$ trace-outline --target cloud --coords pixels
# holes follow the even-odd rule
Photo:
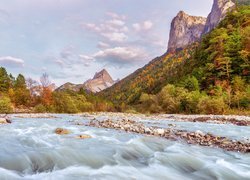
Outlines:
[[[4,56],[6,57],[0,57],[0,65],[4,66],[13,67],[23,67],[24,65],[24,60],[22,59],[9,56]]]
[[[135,64],[139,62],[143,62],[146,58],[147,57],[147,53],[141,49],[132,47],[113,47],[115,48],[110,48],[103,50],[99,51],[91,56],[87,56],[94,59],[99,62],[106,63],[110,65],[119,66],[124,66],[131,65]]]
[[[107,12],[106,15],[107,15],[114,19],[125,20],[126,18],[126,16],[124,15],[119,15],[113,12]]]
[[[128,36],[123,33],[111,32],[113,33],[102,33],[102,36],[107,38],[108,39],[113,42],[123,42],[127,40],[128,38]]]
[[[141,23],[136,23],[132,25],[132,26],[136,32],[144,31],[148,31],[149,30],[153,27],[153,23],[151,21],[147,20],[148,21],[145,21]]]
[[[98,43],[97,47],[101,49],[109,48],[111,46],[109,44],[102,42],[98,42]]]
[[[126,25],[125,18],[126,20],[125,16],[120,16],[114,13],[110,13],[110,12],[106,14],[112,19],[102,21],[99,23],[85,23],[84,22],[83,27],[91,32],[96,34],[101,37],[104,38],[109,41],[114,42],[119,42],[117,43],[125,42],[128,38],[128,36],[126,34],[129,30],[127,26]]]
[[[91,64],[95,59],[93,57],[85,55],[79,55],[80,62],[84,64],[83,65],[86,67],[89,67]]]

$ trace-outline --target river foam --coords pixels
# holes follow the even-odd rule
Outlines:
[[[84,117],[63,115],[58,115],[59,118],[38,118],[14,118],[12,124],[0,126],[0,179],[3,180],[59,180],[68,179],[70,180],[87,179],[168,179],[172,180],[181,179],[250,179],[250,155],[233,152],[227,152],[221,149],[191,145],[182,142],[172,141],[161,138],[141,135],[106,129],[100,129],[76,125],[72,121],[77,120],[81,122],[87,121]],[[61,136],[54,133],[54,130],[59,127],[66,128],[71,131],[71,134]],[[93,138],[87,139],[76,139],[75,137],[81,134],[88,134]],[[230,126],[225,126],[230,131]],[[184,123],[183,127],[188,128]]]

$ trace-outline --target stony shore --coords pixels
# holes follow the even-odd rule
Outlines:
[[[184,130],[179,129],[176,126],[175,122],[190,122],[195,123],[199,122],[204,123],[223,124],[229,124],[237,126],[250,126],[250,116],[242,116],[206,115],[171,115],[167,114],[151,115],[140,114],[118,113],[111,113],[104,112],[100,113],[86,113],[71,115],[76,117],[76,121],[69,121],[72,122],[76,125],[83,125],[100,128],[107,128],[125,131],[128,132],[160,137],[168,139],[173,140],[183,141],[189,144],[214,147],[221,148],[228,151],[233,151],[245,153],[250,153],[250,142],[248,138],[247,141],[242,141],[230,139],[226,137],[217,136],[209,132],[205,133],[199,130],[192,132]],[[11,120],[12,117],[19,118],[43,118],[47,119],[52,118],[59,118],[60,116],[53,114],[14,114],[9,116]],[[171,121],[173,122],[166,127],[148,126],[143,122],[145,120],[151,122],[152,124],[156,124],[161,121]],[[67,132],[60,128],[55,131],[58,134],[67,134]],[[82,118],[89,121],[83,123],[78,121],[79,117],[83,117]],[[8,123],[4,118],[0,119],[0,123]],[[76,138],[85,139],[86,137],[84,136],[80,136]]]
[[[172,114],[157,114],[149,115],[141,114],[121,113],[114,113],[103,112],[99,113],[84,113],[81,115],[90,119],[92,118],[105,119],[110,118],[115,120],[124,119],[128,119],[137,120],[141,119],[146,120],[151,120],[155,121],[160,120],[166,120],[176,122],[201,122],[205,123],[222,124],[231,124],[239,126],[250,126],[250,116],[227,115],[192,115]]]
[[[119,120],[101,120],[103,121],[93,119],[85,126],[88,126],[100,128],[108,128],[130,132],[135,133],[155,136],[164,138],[172,140],[181,140],[186,142],[189,144],[214,147],[221,148],[227,151],[234,151],[244,153],[250,153],[250,143],[243,142],[234,140],[231,140],[225,137],[222,137],[216,136],[210,133],[204,133],[198,130],[199,131],[193,132],[189,132],[184,130],[180,130],[171,128],[166,128],[166,129],[154,127],[147,127],[141,123],[139,123],[135,121],[127,119]]]

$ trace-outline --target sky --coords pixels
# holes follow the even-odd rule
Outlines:
[[[212,0],[102,0],[0,0],[0,66],[6,67],[7,71],[15,75],[21,73],[28,77],[38,80],[43,73],[47,73],[52,81],[58,86],[66,82],[81,83],[93,77],[95,73],[105,68],[111,75],[115,79],[121,79],[125,77],[146,64],[154,58],[161,55],[166,52],[168,41],[171,21],[180,10],[184,10],[187,14],[206,17],[210,11],[212,6]]]

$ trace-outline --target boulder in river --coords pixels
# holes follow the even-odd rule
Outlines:
[[[63,135],[70,134],[70,131],[66,129],[61,128],[57,128],[55,131],[56,134]]]
[[[0,124],[4,124],[11,123],[11,120],[10,120],[6,118],[0,118]]]
[[[80,135],[75,138],[79,139],[86,139],[93,138],[89,135],[85,134],[81,135]]]

